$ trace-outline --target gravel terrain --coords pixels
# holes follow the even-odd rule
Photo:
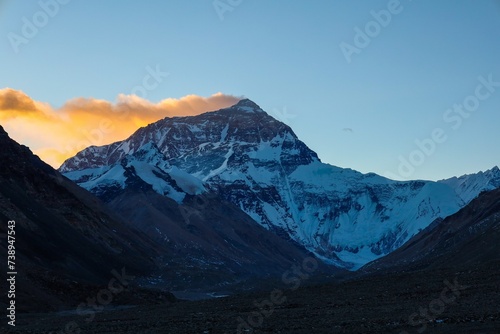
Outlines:
[[[8,329],[7,333],[128,333],[132,334],[165,333],[378,333],[500,333],[500,272],[498,262],[488,266],[465,271],[447,270],[395,274],[361,278],[341,283],[307,286],[299,279],[293,284],[276,284],[275,288],[264,292],[198,301],[184,301],[168,304],[138,306],[112,310],[96,314],[94,321],[86,322],[87,316],[55,314],[28,314],[18,315],[16,330]],[[294,291],[290,288],[303,285]]]

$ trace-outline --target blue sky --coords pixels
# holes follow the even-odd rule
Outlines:
[[[8,1],[0,1],[0,86],[21,90],[35,100],[46,102],[56,108],[75,97],[87,97],[115,101],[118,94],[129,94],[143,78],[147,67],[158,66],[170,76],[157,87],[147,93],[147,99],[156,102],[166,98],[178,98],[191,94],[209,96],[218,92],[251,98],[272,115],[290,125],[299,137],[327,163],[401,179],[439,179],[487,169],[500,164],[499,130],[500,116],[500,86],[480,87],[481,99],[474,99],[477,89],[485,81],[500,82],[500,0],[450,0],[444,1],[416,0],[386,1],[272,1],[266,0],[126,1],[66,0],[37,32],[16,50],[8,36],[23,36],[23,16],[32,24],[42,8],[38,1]],[[348,62],[340,46],[348,44],[355,47],[356,27],[366,34],[366,28],[371,27],[368,46],[359,47]],[[392,7],[390,22],[376,23],[373,14]],[[446,112],[450,107],[467,102],[469,110],[461,114]],[[432,137],[435,129],[441,129],[440,136]],[[48,4],[58,0],[41,0]]]

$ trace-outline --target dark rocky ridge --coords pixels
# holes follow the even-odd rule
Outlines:
[[[128,273],[137,277],[148,276],[157,266],[157,257],[166,251],[155,245],[143,234],[128,228],[101,203],[98,199],[63,176],[42,161],[26,147],[18,144],[9,138],[7,133],[0,126],[0,209],[0,233],[1,237],[0,250],[7,255],[7,221],[15,220],[16,265],[19,276],[17,300],[20,310],[42,310],[63,308],[81,301],[75,287],[79,287],[82,292],[108,283],[112,276],[111,271],[125,268]],[[6,257],[2,257],[0,262],[6,268]],[[2,288],[6,285],[2,279]]]

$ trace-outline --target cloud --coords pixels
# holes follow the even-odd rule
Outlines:
[[[23,113],[33,113],[42,112],[37,107],[34,101],[22,92],[18,91],[8,88],[0,90],[0,112],[1,117],[16,117],[16,112]]]
[[[57,168],[67,159],[86,147],[93,145],[99,146],[125,139],[140,127],[154,122],[165,117],[197,115],[207,111],[216,110],[233,105],[242,98],[220,93],[215,94],[209,97],[190,95],[177,99],[170,98],[154,103],[134,95],[119,94],[115,102],[90,98],[77,98],[67,101],[61,108],[55,109],[48,104],[33,100],[22,91],[6,88],[0,90],[0,122],[12,138],[21,143],[28,146],[46,162]]]

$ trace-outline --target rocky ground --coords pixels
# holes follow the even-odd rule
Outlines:
[[[307,277],[296,276],[293,281],[276,283],[274,288],[262,292],[201,301],[183,301],[169,304],[147,305],[116,309],[96,314],[92,321],[85,321],[92,316],[62,313],[38,314],[18,314],[15,330],[9,327],[6,333],[124,333],[137,334],[160,333],[363,333],[500,333],[500,270],[497,262],[490,266],[467,270],[453,269],[411,273],[387,274],[348,281],[341,283],[306,286]]]

